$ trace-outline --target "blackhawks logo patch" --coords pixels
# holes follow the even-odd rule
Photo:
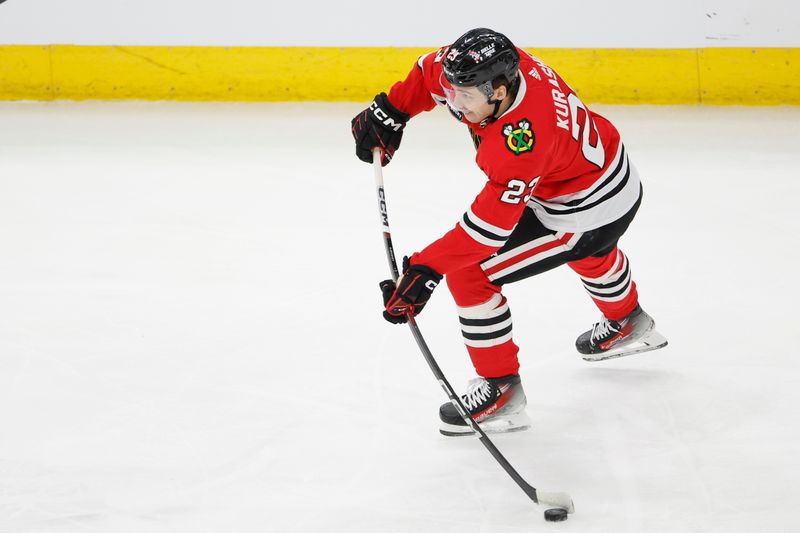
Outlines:
[[[513,154],[518,156],[533,149],[535,142],[535,136],[532,130],[528,119],[522,119],[516,126],[509,124],[504,125],[501,133],[505,136],[506,146]]]

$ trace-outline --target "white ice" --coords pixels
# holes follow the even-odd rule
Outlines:
[[[533,429],[494,440],[521,474],[535,487],[572,493],[577,510],[566,523],[550,524],[475,439],[448,440],[437,433],[437,408],[445,399],[405,326],[389,326],[380,316],[378,281],[387,276],[371,169],[354,157],[349,121],[362,104],[61,103],[0,103],[0,532],[371,532],[800,532],[798,293],[800,108],[593,106],[617,124],[645,184],[645,202],[621,245],[629,256],[643,305],[671,342],[665,350],[601,363],[586,363],[574,352],[573,339],[599,316],[574,274],[566,267],[508,287]],[[398,254],[416,251],[452,227],[483,183],[466,131],[441,110],[414,119],[393,162],[385,170],[390,221]],[[443,285],[418,323],[450,381],[459,390],[474,374],[461,341],[453,300]]]

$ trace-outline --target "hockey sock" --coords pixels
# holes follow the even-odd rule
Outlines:
[[[488,301],[479,305],[467,307],[458,307],[459,318],[463,337],[472,361],[478,375],[489,378],[519,373],[519,364],[517,355],[519,350],[512,338],[512,326],[511,313],[505,297],[500,294],[496,294]]]
[[[581,277],[584,287],[597,306],[607,319],[618,320],[629,314],[638,305],[638,295],[635,282],[633,282],[627,258],[621,250],[615,248],[606,257],[589,257],[569,263],[570,267]]]

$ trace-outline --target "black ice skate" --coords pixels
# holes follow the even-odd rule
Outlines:
[[[593,329],[580,335],[576,341],[576,347],[585,361],[598,361],[640,353],[661,348],[667,345],[667,339],[655,330],[655,321],[638,305],[631,313],[618,321],[601,318],[600,322],[594,324]]]
[[[479,378],[471,380],[467,392],[460,398],[472,417],[486,433],[497,433],[524,430],[530,428],[530,420],[525,412],[526,399],[519,375],[511,375],[498,378]],[[474,435],[475,433],[464,421],[453,404],[449,402],[442,405],[439,412],[441,422],[440,433],[447,436],[455,436]]]

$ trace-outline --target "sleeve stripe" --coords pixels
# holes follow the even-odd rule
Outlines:
[[[505,244],[506,240],[505,238],[492,238],[485,236],[483,231],[473,225],[465,215],[463,219],[459,223],[463,230],[475,241],[486,246],[500,248]]]
[[[501,238],[506,239],[512,233],[513,229],[509,230],[504,229],[493,225],[485,221],[479,217],[469,208],[465,214],[475,225],[480,227],[489,232],[493,233]]]
[[[477,217],[470,208],[464,215],[462,219],[459,223],[468,235],[478,242],[487,246],[496,247],[501,247],[503,246],[513,230],[505,230],[490,224]]]
[[[418,58],[417,64],[420,69],[423,69],[423,63],[426,58],[434,52],[430,52],[428,53],[423,55]]]

